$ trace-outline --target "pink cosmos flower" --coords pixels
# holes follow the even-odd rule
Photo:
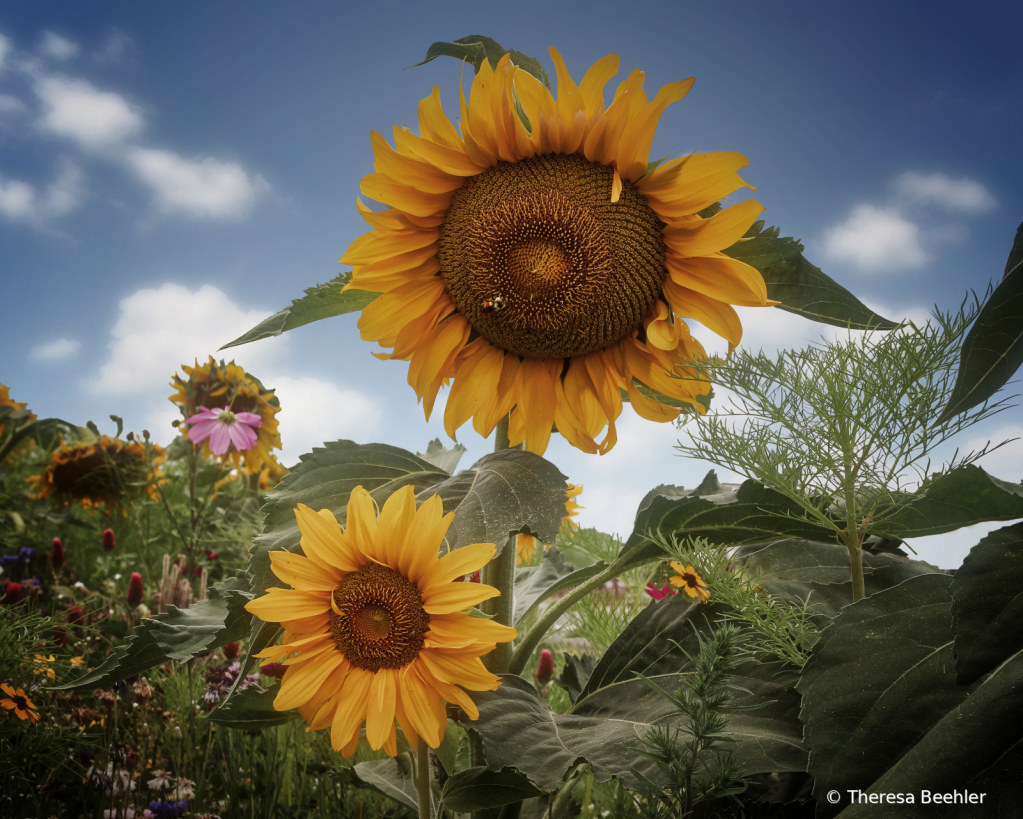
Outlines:
[[[645,590],[648,595],[652,597],[655,601],[659,601],[668,596],[676,594],[670,585],[665,585],[660,588],[656,587],[653,582],[649,582]]]
[[[248,450],[254,446],[257,440],[256,430],[261,426],[261,419],[259,415],[247,412],[234,413],[226,409],[210,409],[200,406],[200,413],[187,419],[185,423],[189,426],[188,437],[196,445],[209,438],[210,451],[217,455],[225,455],[232,445],[239,451]]]

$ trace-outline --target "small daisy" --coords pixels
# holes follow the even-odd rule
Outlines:
[[[701,602],[705,602],[710,598],[711,594],[706,584],[691,564],[686,566],[674,561],[670,561],[670,566],[679,574],[668,578],[672,586],[683,588],[691,598],[699,598]]]

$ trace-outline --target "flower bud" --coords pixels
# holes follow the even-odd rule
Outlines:
[[[238,642],[234,641],[227,644],[222,647],[225,658],[229,660],[233,660],[238,656],[239,650]]]
[[[150,433],[147,429],[143,429],[142,434],[145,441],[149,441],[150,439]]]
[[[282,679],[289,666],[278,663],[270,663],[260,667],[260,673],[266,676],[273,678]]]
[[[21,583],[5,581],[3,600],[1,601],[5,604],[12,605],[17,603],[21,600],[22,594],[22,588]]]
[[[104,550],[111,553],[115,547],[115,535],[113,530],[108,528],[103,531],[102,536],[102,545]]]
[[[69,606],[66,615],[66,622],[70,625],[76,625],[82,622],[84,618],[83,610],[78,606]]]
[[[542,649],[537,669],[536,676],[537,681],[543,686],[550,682],[554,673],[554,662],[552,652],[548,649]]]
[[[129,606],[135,607],[141,603],[144,595],[143,581],[139,572],[133,572],[130,578],[127,596],[127,602]]]
[[[60,538],[53,538],[50,560],[54,570],[58,570],[65,564],[66,560],[65,551]]]

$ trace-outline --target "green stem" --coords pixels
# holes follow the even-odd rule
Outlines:
[[[430,783],[430,768],[429,749],[424,740],[419,737],[417,756],[418,763],[417,767],[416,784],[419,806],[419,819],[432,819],[432,801]]]
[[[857,602],[865,596],[865,587],[863,569],[862,547],[858,541],[858,535],[854,534],[846,537],[846,545],[849,552],[853,597],[853,602]]]
[[[515,649],[507,669],[507,673],[520,674],[533,652],[550,629],[564,613],[594,589],[602,585],[620,574],[630,556],[624,556],[618,558],[602,572],[583,582],[564,597],[552,604],[539,619],[534,627]],[[644,562],[654,562],[661,558],[655,557]],[[638,564],[629,568],[638,568]]]

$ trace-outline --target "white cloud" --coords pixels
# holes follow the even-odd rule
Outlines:
[[[61,61],[67,60],[77,55],[79,51],[79,46],[75,43],[52,32],[44,31],[42,41],[40,47],[40,51],[44,56]]]
[[[124,59],[128,50],[133,44],[133,42],[130,37],[118,29],[114,29],[110,34],[99,51],[93,54],[92,58],[95,62],[104,63],[117,63]]]
[[[311,452],[313,448],[322,446],[324,442],[340,439],[365,440],[377,429],[379,414],[375,401],[360,392],[342,389],[333,383],[310,377],[277,376],[263,382],[266,386],[274,389],[282,405],[278,416],[283,447],[280,461],[289,466],[299,461],[299,455]]]
[[[10,40],[0,33],[0,71],[3,71],[6,66],[6,61],[8,56],[13,50],[13,46]]]
[[[920,267],[929,260],[920,243],[920,229],[916,224],[902,217],[898,210],[890,207],[882,208],[871,205],[859,205],[854,207],[846,222],[828,230],[825,236],[825,254],[832,260],[848,262],[868,272],[886,272]]]
[[[84,176],[77,164],[66,158],[62,158],[58,163],[57,178],[47,186],[45,195],[38,197],[34,185],[17,180],[4,181],[0,176],[0,214],[9,218],[28,222],[39,226],[51,218],[65,214],[79,207],[84,197]]]
[[[0,115],[4,115],[23,112],[27,109],[25,103],[16,97],[4,94],[0,94]]]
[[[951,211],[958,211],[972,213],[981,213],[989,211],[997,207],[997,202],[989,191],[980,183],[965,177],[959,180],[954,180],[942,173],[926,175],[911,171],[902,174],[895,181],[895,189],[898,196],[907,203],[917,205],[935,205]]]
[[[63,77],[40,77],[35,81],[34,90],[46,108],[38,124],[43,131],[57,136],[69,138],[88,150],[110,149],[141,132],[145,123],[140,111],[119,94],[99,90],[85,80]]]
[[[286,352],[286,339],[278,339],[271,345],[255,344],[217,354],[218,348],[249,330],[269,315],[269,311],[243,310],[219,289],[207,284],[194,293],[181,285],[167,283],[156,289],[142,289],[120,301],[120,316],[111,331],[110,356],[89,385],[90,392],[108,395],[144,395],[163,390],[182,364],[191,365],[196,358],[203,364],[209,355],[236,359],[238,363],[261,378],[271,364]]]
[[[51,342],[36,346],[30,351],[30,358],[35,361],[59,361],[75,357],[81,349],[81,341],[61,337]]]
[[[1011,482],[1023,481],[1023,425],[1006,425],[991,431],[988,435],[972,437],[962,448],[963,453],[979,451],[990,441],[993,447],[1007,440],[1011,441],[984,456],[977,463],[993,476]]]
[[[189,160],[167,150],[135,148],[126,156],[129,165],[139,178],[153,189],[158,207],[162,212],[201,218],[237,218],[245,215],[261,194],[269,190],[269,184],[260,176],[250,177],[239,164],[208,158]]]

